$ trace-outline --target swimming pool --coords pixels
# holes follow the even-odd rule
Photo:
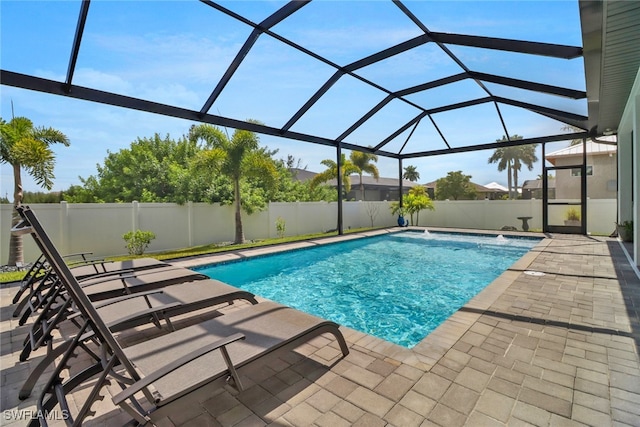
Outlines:
[[[196,269],[201,273],[264,297],[296,308],[408,348],[413,347],[535,245],[540,239],[511,238],[478,235],[406,231],[293,251],[235,262],[207,266]]]

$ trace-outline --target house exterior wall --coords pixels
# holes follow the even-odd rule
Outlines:
[[[615,199],[617,195],[617,156],[616,153],[597,155],[587,155],[587,165],[592,167],[593,175],[587,175],[587,197],[593,199]],[[567,169],[565,170],[556,170],[556,198],[561,199],[580,199],[580,194],[581,176],[572,176],[572,170]],[[574,165],[582,163],[582,155],[578,156],[570,156],[560,157],[556,159],[555,166],[561,166]]]
[[[620,180],[619,184],[617,221],[622,222],[626,220],[634,221],[634,232],[633,253],[635,265],[640,266],[640,219],[640,208],[639,204],[640,198],[640,69],[639,69],[618,129],[619,160],[618,164]]]
[[[353,187],[347,195],[347,200],[354,201],[398,201],[398,190],[394,189],[375,187],[369,187],[365,185],[364,196],[363,198],[362,192],[358,185],[357,189]],[[403,186],[403,194],[408,194],[409,188]]]

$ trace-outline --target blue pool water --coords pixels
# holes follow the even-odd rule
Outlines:
[[[409,348],[413,347],[535,245],[540,240],[461,234],[401,232],[261,257],[244,261],[208,266],[197,270],[211,277],[247,290],[261,296]]]

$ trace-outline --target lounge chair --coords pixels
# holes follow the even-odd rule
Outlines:
[[[113,273],[128,270],[138,271],[152,268],[169,266],[166,262],[150,258],[141,258],[129,260],[117,261],[91,260],[86,257],[89,253],[66,254],[64,258],[71,268],[72,273],[79,279],[103,273]],[[40,255],[38,259],[33,263],[21,281],[20,286],[13,299],[14,304],[18,303],[26,290],[32,291],[34,286],[44,275],[49,270],[44,255]],[[74,260],[79,257],[81,260]]]
[[[224,304],[232,304],[237,300],[244,300],[252,304],[258,304],[254,294],[213,279],[200,280],[169,285],[157,290],[141,292],[99,301],[93,304],[113,333],[152,322],[160,328],[160,319],[164,320],[172,331],[171,317]],[[50,343],[53,330],[58,328],[64,320],[74,317],[77,313],[68,296],[57,277],[49,270],[46,275],[52,284],[41,312],[34,321],[24,343],[20,358],[21,362],[27,360],[31,352],[44,344]],[[55,349],[49,345],[47,354],[32,370],[19,394],[21,399],[27,398],[40,375],[61,353],[61,348]],[[44,264],[44,255],[38,260]],[[40,243],[36,238],[36,243]]]
[[[152,323],[161,328],[161,319],[165,322],[170,330],[175,330],[170,319],[175,316],[207,308],[213,308],[223,304],[232,304],[236,301],[244,300],[252,304],[258,303],[253,294],[213,279],[172,285],[159,290],[139,293],[97,302],[93,304],[112,333],[123,331],[137,326]],[[23,400],[30,396],[33,388],[44,371],[50,367],[67,349],[66,344],[51,345],[53,330],[58,328],[63,320],[69,320],[80,327],[79,322],[75,319],[77,312],[67,300],[59,301],[60,307],[48,316],[44,310],[33,323],[32,328],[25,339],[20,357],[21,362],[27,360],[33,350],[47,344],[47,354],[33,366],[19,393],[19,398]]]
[[[48,414],[57,404],[65,411],[70,410],[65,396],[81,385],[91,388],[75,417],[71,416],[66,422],[81,423],[90,412],[91,405],[99,398],[101,390],[108,381],[116,382],[124,391],[113,397],[113,402],[125,409],[137,422],[146,423],[162,416],[162,408],[167,404],[206,384],[229,381],[242,390],[239,371],[251,365],[264,363],[268,358],[293,349],[312,338],[325,333],[333,334],[345,356],[349,351],[337,324],[273,302],[262,302],[236,311],[124,349],[119,344],[37,220],[35,214],[27,207],[20,207],[19,211],[25,220],[21,226],[30,228],[36,240],[40,241],[55,272],[69,292],[84,320],[79,331],[46,384],[37,404],[37,414]],[[60,376],[81,342],[89,338],[100,347],[101,360],[66,380]],[[145,397],[148,411],[139,404],[139,391]],[[46,417],[31,422],[46,425]]]
[[[87,259],[83,257],[83,260],[79,262],[67,262],[70,266],[72,273],[79,279],[97,274],[130,270],[139,271],[161,267],[165,267],[170,264],[163,261],[152,258],[139,258],[128,260],[116,261],[94,260]],[[66,255],[67,259],[76,255]]]
[[[171,285],[158,290],[137,293],[95,302],[94,305],[105,322],[112,332],[118,332],[149,323],[153,323],[160,329],[162,319],[170,330],[175,330],[170,319],[175,316],[223,304],[232,304],[237,300],[244,300],[252,304],[258,304],[254,294],[213,279],[208,279]],[[45,307],[34,321],[30,330],[24,342],[24,346],[19,359],[23,361],[27,360],[31,352],[48,342],[54,329],[57,329],[64,320],[73,319],[77,312],[67,294],[59,291],[52,299],[51,303]]]
[[[170,266],[137,272],[127,272],[121,273],[116,276],[100,277],[91,277],[86,279],[81,282],[81,286],[91,301],[100,301],[132,293],[141,292],[162,288],[173,284],[182,283],[189,281],[210,280],[208,276],[189,269],[168,265]]]
[[[155,268],[137,271],[126,270],[103,273],[84,277],[80,281],[93,301],[103,300],[133,293],[162,288],[162,287],[182,282],[209,279],[208,276],[187,269],[166,264]],[[51,271],[43,269],[43,275],[36,281],[32,281],[31,292],[18,303],[13,313],[13,317],[21,317],[19,323],[24,324],[31,315],[47,303],[52,294],[52,289],[55,285],[56,277],[51,275]]]

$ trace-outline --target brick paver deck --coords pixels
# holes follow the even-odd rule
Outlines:
[[[640,425],[640,281],[615,239],[568,235],[557,235],[546,239],[413,349],[406,349],[353,330],[343,328],[352,353],[342,359],[335,341],[322,336],[263,368],[244,373],[245,390],[239,393],[232,388],[212,389],[205,387],[169,406],[162,426],[392,426],[581,426]],[[33,362],[17,361],[25,331],[11,316],[10,302],[16,286],[5,285],[2,289],[1,336],[2,425],[25,425],[25,418],[34,410],[35,397],[20,402],[16,395]],[[111,403],[108,391],[104,400],[94,403],[95,414],[84,425],[122,425],[130,418]],[[158,331],[150,329],[126,333],[125,342],[139,341]],[[72,397],[81,401],[88,391],[81,388]],[[54,419],[50,425],[63,425]]]

